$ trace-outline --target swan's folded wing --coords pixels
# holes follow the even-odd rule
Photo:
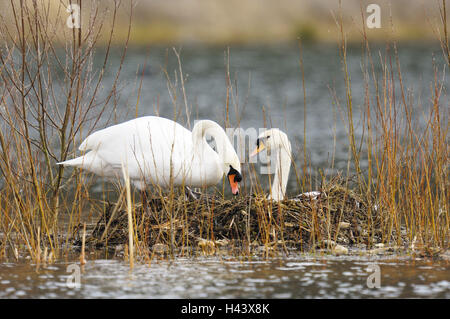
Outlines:
[[[83,141],[79,147],[79,151],[85,152],[91,150],[98,150],[101,145],[114,145],[117,138],[123,136],[124,133],[127,132],[127,124],[129,127],[129,122],[125,122],[120,124],[108,127],[97,131],[91,134]]]

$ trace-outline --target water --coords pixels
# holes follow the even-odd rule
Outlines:
[[[349,153],[347,129],[342,119],[345,115],[345,84],[337,45],[308,45],[303,48],[306,100],[306,136],[302,133],[305,122],[301,72],[299,64],[299,50],[296,44],[282,44],[270,46],[234,46],[230,48],[230,74],[233,90],[230,100],[230,127],[263,128],[265,116],[267,126],[278,127],[287,133],[293,148],[293,153],[298,169],[303,165],[303,142],[306,141],[307,155],[314,174],[319,168],[327,174],[335,174],[337,170],[346,170]],[[121,89],[118,99],[119,116],[118,121],[134,118],[137,92],[143,69],[142,87],[137,115],[157,115],[173,118],[175,105],[180,114],[179,123],[186,123],[185,108],[179,77],[177,81],[175,75],[179,73],[179,66],[172,49],[153,47],[148,51],[135,49],[129,51],[123,67]],[[227,49],[223,47],[211,47],[198,45],[182,47],[180,55],[185,79],[187,102],[191,110],[191,123],[196,119],[211,119],[224,126],[226,97]],[[430,86],[434,80],[433,62],[440,71],[446,65],[439,45],[424,44],[420,45],[399,45],[399,57],[405,91],[412,92],[412,107],[417,127],[423,127],[426,123],[424,115],[429,107],[431,98]],[[361,69],[361,50],[359,46],[349,46],[348,51],[348,66],[352,84],[355,133],[358,141],[363,135],[361,113],[365,106],[364,78]],[[393,49],[387,55],[385,46],[372,47],[375,72],[381,87],[382,67],[379,56],[393,58]],[[177,100],[174,107],[163,68],[176,88]],[[396,80],[396,107],[401,111],[401,97],[398,80]],[[293,193],[298,194],[295,178],[291,177],[288,189]],[[242,162],[247,162],[251,146],[239,153]],[[447,73],[438,73],[438,78],[443,80],[445,89],[449,82]],[[111,66],[119,65],[120,55],[112,55]],[[449,105],[446,94],[441,97],[441,105]],[[341,107],[336,106],[332,91],[336,92]],[[106,77],[106,83],[113,83],[113,73]],[[360,164],[363,169],[367,169],[367,162],[363,157]],[[394,78],[397,77],[394,61]]]
[[[122,260],[110,259],[99,259],[88,261],[81,273],[80,288],[67,286],[74,271],[67,268],[71,263],[59,263],[49,266],[42,266],[38,268],[34,265],[10,263],[0,264],[0,298],[239,298],[450,298],[450,269],[447,262],[437,262],[431,263],[427,261],[401,258],[389,259],[361,257],[356,256],[334,257],[295,256],[266,260],[241,261],[212,257],[179,259],[172,261],[153,261],[151,266],[139,264],[131,272],[128,264]],[[369,288],[367,284],[369,275],[373,274],[373,270],[368,271],[368,266],[374,264],[380,267],[380,287]]]
[[[302,169],[304,156],[303,145],[306,141],[306,155],[311,168],[310,173],[317,176],[319,170],[328,175],[335,175],[338,170],[346,171],[349,157],[347,123],[345,112],[346,90],[338,46],[334,44],[311,44],[303,47],[303,56],[306,97],[306,122],[304,115],[304,104],[298,44],[292,43],[262,46],[254,45],[233,46],[229,50],[229,72],[233,90],[229,93],[230,127],[240,127],[246,130],[251,128],[278,127],[287,133],[293,148],[293,156],[298,170]],[[158,115],[173,119],[176,108],[179,115],[177,121],[186,126],[185,105],[181,88],[178,62],[172,48],[160,47],[145,48],[129,48],[122,69],[116,93],[111,99],[102,119],[95,125],[96,129],[144,115]],[[181,47],[180,53],[188,106],[191,110],[190,122],[192,126],[195,119],[211,119],[224,126],[227,95],[227,48],[195,45]],[[438,70],[436,76],[443,83],[441,99],[442,121],[448,121],[448,112],[444,112],[448,102],[448,72],[441,73],[446,64],[439,44],[398,44],[398,52],[406,98],[411,102],[413,125],[419,130],[426,125],[428,112],[432,98],[430,89],[436,79],[434,67]],[[363,134],[362,112],[365,108],[365,86],[360,45],[348,46],[347,59],[351,81],[355,134],[358,144]],[[387,53],[385,46],[372,46],[374,69],[380,87],[382,87],[383,63],[392,63],[395,83],[395,100],[393,105],[403,114],[401,93],[392,47]],[[121,58],[121,51],[115,47],[111,52],[107,71],[104,75],[97,99],[100,104],[110,93]],[[255,145],[247,145],[245,149],[237,150],[246,173],[248,157]],[[103,63],[104,51],[99,47],[94,63],[93,71],[97,76]],[[295,195],[304,190],[300,190],[292,173],[288,185],[288,195]],[[83,139],[94,123],[87,121],[77,143]],[[363,171],[368,167],[363,144],[360,164]],[[59,141],[53,131],[49,131],[48,136],[55,136],[54,149],[58,157]],[[57,100],[63,108],[65,96],[56,96]],[[374,106],[374,85],[371,77],[372,106]],[[56,93],[63,81],[54,81]],[[260,180],[269,189],[265,174]],[[83,103],[88,104],[92,93],[92,89]],[[372,119],[376,119],[377,113],[374,107]],[[30,134],[38,135],[38,131],[32,130]],[[101,186],[97,183],[97,189],[101,192]],[[338,107],[334,95],[339,99]],[[175,104],[172,97],[177,96]],[[113,103],[117,109],[113,111]]]

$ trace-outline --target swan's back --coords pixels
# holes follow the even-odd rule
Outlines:
[[[149,138],[153,137],[157,138],[162,137],[168,140],[172,140],[176,136],[186,136],[192,133],[191,132],[179,124],[171,120],[164,118],[153,116],[146,116],[127,121],[122,123],[105,128],[95,132],[90,135],[83,141],[79,147],[79,151],[86,151],[117,145],[118,139],[121,140],[129,138],[134,135],[143,138]],[[190,142],[192,145],[192,140]]]

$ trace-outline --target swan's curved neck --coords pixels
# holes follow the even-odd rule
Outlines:
[[[232,147],[230,142],[223,128],[213,121],[207,120],[203,120],[197,122],[192,130],[192,136],[194,147],[197,152],[201,152],[200,147],[209,151],[216,153],[222,161],[226,158],[227,154],[226,153],[227,148]],[[217,153],[212,149],[206,141],[206,133],[214,138],[216,145],[216,149]]]
[[[193,129],[192,130],[192,140],[194,147],[197,151],[199,151],[198,147],[204,147],[209,146],[205,139],[206,132],[211,125],[212,124],[208,123],[210,121],[200,121],[195,124]]]
[[[271,193],[271,199],[278,201],[283,200],[286,193],[286,188],[288,180],[291,162],[291,148],[289,142],[287,142],[286,145],[281,146],[277,151],[276,157],[277,161],[277,164],[272,186]]]

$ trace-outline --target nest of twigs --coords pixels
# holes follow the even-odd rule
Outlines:
[[[134,211],[134,227],[138,241],[150,247],[158,243],[179,248],[199,245],[203,242],[224,243],[231,246],[260,245],[280,245],[304,249],[308,249],[314,245],[330,241],[348,245],[362,243],[369,246],[381,238],[381,219],[377,210],[372,208],[369,215],[369,205],[363,197],[344,186],[346,184],[333,181],[323,186],[320,191],[304,195],[300,195],[293,199],[276,202],[268,200],[262,196],[240,196],[230,199],[226,199],[217,196],[203,195],[196,199],[187,199],[183,193],[178,196],[153,198],[144,205],[136,205]],[[87,243],[97,246],[108,246],[128,243],[128,219],[126,211],[111,204],[98,221],[87,239]]]

